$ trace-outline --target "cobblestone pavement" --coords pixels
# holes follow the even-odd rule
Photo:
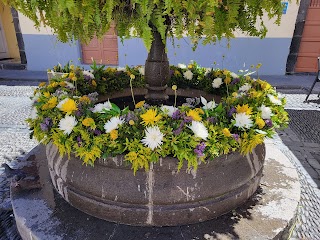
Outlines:
[[[282,152],[290,159],[297,168],[301,184],[301,201],[298,213],[298,217],[291,234],[291,239],[304,239],[313,240],[320,239],[320,163],[320,102],[315,94],[311,95],[308,103],[304,103],[305,94],[290,93],[283,94],[287,99],[287,108],[291,118],[291,122],[289,128],[279,132],[274,141]],[[23,120],[30,114],[31,106],[31,100],[28,98],[33,94],[34,87],[26,86],[0,86],[0,165],[5,162],[14,167],[14,163],[23,158],[23,156],[38,144],[33,140],[29,139],[29,132],[26,124]],[[4,169],[0,167],[0,239],[20,239],[15,228],[10,201],[9,187],[9,183],[4,174]]]

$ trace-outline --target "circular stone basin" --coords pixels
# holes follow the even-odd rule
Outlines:
[[[197,171],[189,170],[185,167],[177,171],[177,159],[171,157],[161,158],[157,164],[150,164],[150,171],[139,170],[135,174],[122,155],[112,158],[97,160],[94,167],[83,165],[81,160],[73,156],[69,159],[60,155],[57,148],[52,144],[47,144],[46,149],[50,174],[54,186],[61,196],[74,207],[88,214],[108,221],[131,225],[148,226],[172,226],[196,223],[215,218],[236,208],[248,200],[257,189],[261,178],[263,165],[265,157],[265,145],[258,145],[251,154],[243,156],[236,152],[218,157],[213,160],[199,165]]]

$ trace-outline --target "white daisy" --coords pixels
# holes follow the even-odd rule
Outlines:
[[[104,113],[105,110],[108,111],[112,109],[112,106],[110,101],[109,100],[103,103],[96,104],[93,109],[92,112],[97,113]]]
[[[192,80],[193,76],[193,74],[190,70],[186,70],[188,71],[184,72],[184,74],[183,74],[185,79],[190,80]]]
[[[192,122],[191,126],[188,127],[192,130],[196,137],[197,137],[201,138],[205,140],[207,139],[209,135],[208,131],[202,122],[196,121],[192,121]]]
[[[160,130],[158,126],[151,126],[153,127],[148,127],[145,129],[145,133],[146,135],[141,141],[143,144],[153,150],[158,147],[161,146],[163,142],[162,142],[164,135]]]
[[[260,105],[262,106],[258,109],[261,111],[261,117],[264,119],[270,119],[272,115],[272,111],[270,107],[266,107],[265,105]]]
[[[145,69],[142,65],[140,68],[139,66],[139,70],[138,68],[140,74],[143,75],[145,75]]]
[[[124,67],[117,67],[117,71],[121,71],[125,72],[126,70],[126,68]]]
[[[276,105],[281,105],[282,104],[281,100],[277,97],[274,96],[270,94],[267,95],[272,103]]]
[[[120,128],[118,127],[124,123],[124,120],[117,116],[118,117],[113,117],[105,123],[104,128],[106,132],[106,133],[110,133],[111,131]]]
[[[209,102],[207,102],[207,101],[204,97],[200,96],[201,100],[201,102],[204,106],[203,105],[203,109],[207,109],[209,110],[214,108],[215,106],[215,101],[213,100]]]
[[[184,69],[188,67],[184,64],[179,63],[177,66],[179,68]]]
[[[235,122],[236,120],[235,126],[241,128],[249,128],[253,126],[253,122],[250,118],[250,116],[245,113],[239,113],[235,114]]]
[[[237,73],[232,72],[230,73],[231,77],[236,78],[240,77],[236,74]]]
[[[244,85],[239,88],[239,91],[243,92],[247,92],[251,87],[251,85],[247,83],[244,84]]]
[[[89,71],[87,70],[83,70],[83,75],[90,77],[92,79],[94,79],[95,78],[93,74]]]
[[[173,106],[164,105],[162,106],[161,107],[162,112],[166,114],[171,117],[172,117],[173,113],[179,109]]]
[[[215,78],[212,83],[212,87],[214,88],[218,88],[222,85],[223,81],[222,83],[222,78]]]
[[[77,124],[78,123],[75,117],[73,116],[65,116],[65,118],[62,118],[59,123],[59,129],[65,132],[64,133],[64,134],[68,134],[69,135],[72,131],[73,129]]]

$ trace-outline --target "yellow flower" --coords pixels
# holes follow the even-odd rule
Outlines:
[[[253,91],[250,92],[250,94],[253,98],[257,98],[261,97],[263,93],[262,92],[253,90]]]
[[[172,90],[175,91],[177,90],[177,85],[172,85]]]
[[[176,70],[175,69],[174,75],[176,76],[180,76],[181,75],[180,71]]]
[[[67,86],[67,83],[65,82],[60,82],[60,86],[63,87]]]
[[[258,63],[256,67],[256,69],[257,69],[261,68],[262,64],[263,63]]]
[[[106,81],[106,78],[104,77],[102,77],[102,80]]]
[[[130,75],[131,80],[135,79],[135,75],[131,74]]]
[[[87,96],[86,95],[82,96],[79,100],[80,102],[89,103],[91,102],[90,98]]]
[[[97,84],[95,80],[92,80],[92,85],[95,87],[97,87]]]
[[[92,127],[90,128],[95,129],[95,123],[93,119],[91,118],[85,118],[82,122],[83,125],[87,127]]]
[[[115,129],[110,132],[110,136],[111,140],[116,140],[118,137],[118,131]]]
[[[42,109],[43,110],[52,109],[57,105],[57,101],[58,101],[57,97],[53,97],[49,99],[48,102],[41,107]]]
[[[192,69],[193,68],[193,64],[189,64],[188,67],[188,69]]]
[[[236,108],[237,113],[246,113],[247,115],[251,115],[252,113],[252,108],[247,105],[249,104],[247,104],[240,106],[239,104]]]
[[[146,101],[142,101],[138,102],[135,106],[135,108],[140,108],[144,106],[145,102]]]
[[[61,109],[62,111],[67,113],[69,114],[73,111],[77,110],[76,102],[74,100],[70,99],[68,99],[63,105],[62,103]]]
[[[39,85],[39,87],[44,87],[46,84],[46,82],[41,82]]]
[[[129,126],[130,124],[131,126],[135,124],[134,120],[130,120],[129,122]]]
[[[54,88],[58,86],[60,84],[56,82],[54,82],[52,83],[47,87],[51,87]]]
[[[251,77],[247,75],[246,78],[247,82],[248,81],[252,78]]]
[[[272,87],[271,86],[268,82],[264,81],[260,81],[261,88],[264,90],[268,90]]]
[[[201,121],[202,119],[200,115],[200,111],[197,109],[191,109],[191,111],[190,109],[188,113],[187,111],[187,116],[192,118],[194,121]]]
[[[50,92],[44,92],[44,94],[43,95],[48,98],[50,97]]]
[[[74,74],[73,72],[72,72],[70,72],[68,77],[71,79],[76,76]]]
[[[227,85],[228,84],[231,82],[231,78],[228,76],[227,76],[224,81]]]
[[[223,74],[225,75],[227,75],[231,72],[229,71],[225,69],[224,69]]]
[[[255,122],[258,126],[260,130],[261,129],[265,126],[265,122],[262,118],[258,117],[258,119],[257,117]]]
[[[77,77],[72,77],[71,80],[73,81],[77,81]]]
[[[142,120],[144,120],[141,122],[145,125],[151,124],[152,125],[154,124],[161,119],[161,115],[158,115],[157,117],[157,110],[151,109],[150,108],[147,112],[141,115]]]
[[[238,93],[237,92],[233,92],[232,95],[232,96],[236,98],[238,95]]]
[[[74,64],[70,65],[70,69],[73,70],[74,69],[74,65],[72,65]]]
[[[226,137],[230,137],[231,135],[231,134],[228,128],[224,128],[222,131],[223,133]]]

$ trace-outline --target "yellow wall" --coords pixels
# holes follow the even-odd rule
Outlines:
[[[14,28],[13,19],[11,13],[10,7],[6,6],[4,6],[1,2],[0,4],[0,17],[1,17],[4,30],[7,42],[7,45],[9,53],[9,57],[14,58],[20,58],[18,43],[16,37],[15,29]]]

